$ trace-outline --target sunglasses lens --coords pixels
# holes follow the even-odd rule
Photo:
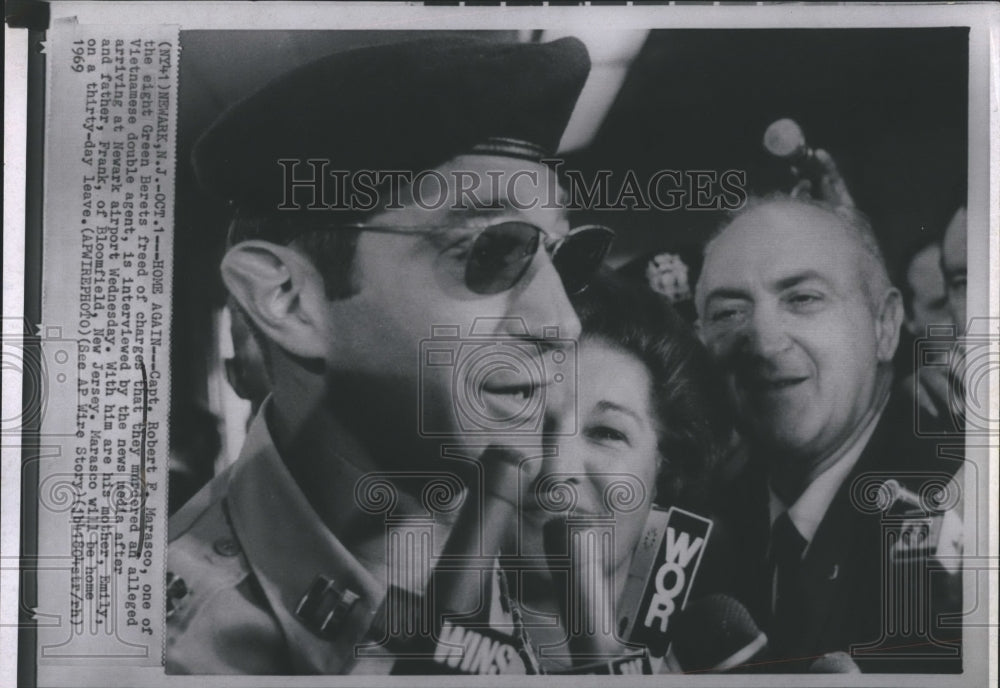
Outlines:
[[[552,256],[552,261],[562,280],[567,293],[572,294],[578,293],[584,289],[598,269],[606,256],[615,234],[609,229],[599,226],[587,226],[572,231],[558,246]]]
[[[465,268],[465,279],[467,287],[474,293],[486,295],[499,293],[512,288],[526,272],[532,261],[539,245],[540,230],[533,225],[519,222],[506,222],[487,227],[477,237],[474,243]]]

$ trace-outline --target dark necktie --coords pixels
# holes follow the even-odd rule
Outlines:
[[[773,631],[777,638],[789,638],[798,632],[798,620],[802,600],[799,591],[801,587],[800,574],[802,563],[802,555],[807,545],[806,541],[793,524],[786,511],[777,518],[772,528],[771,553],[772,570],[775,582],[774,593],[774,616]]]

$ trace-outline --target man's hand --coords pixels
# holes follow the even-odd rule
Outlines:
[[[526,503],[528,488],[533,485],[539,471],[541,462],[537,460],[526,460],[524,454],[518,449],[498,444],[494,444],[487,448],[480,457],[483,482],[483,497],[487,499],[494,498],[502,500],[515,509],[521,507]]]
[[[956,376],[956,370],[939,366],[920,366],[915,373],[908,376],[902,381],[903,389],[913,396],[919,408],[935,419],[943,419],[949,416],[956,418],[962,417],[964,401],[961,382]]]
[[[813,189],[813,182],[808,179],[802,179],[793,188],[790,195],[797,198],[807,195],[811,195],[836,207],[854,208],[855,204],[843,178],[839,171],[835,162],[830,154],[822,149],[815,149],[814,158],[824,170],[819,182],[819,190]]]

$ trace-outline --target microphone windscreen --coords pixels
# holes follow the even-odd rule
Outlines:
[[[759,628],[748,611],[740,602],[726,595],[716,594],[691,601],[674,622],[673,653],[684,671],[724,671],[747,661],[760,652],[766,644],[766,636]]]
[[[798,124],[793,120],[785,118],[774,122],[765,130],[763,144],[767,151],[776,156],[784,158],[794,155],[798,151],[806,146],[804,134]]]
[[[861,673],[860,668],[858,666],[848,654],[842,651],[838,651],[825,654],[812,663],[809,668],[809,673],[846,674],[857,673]]]

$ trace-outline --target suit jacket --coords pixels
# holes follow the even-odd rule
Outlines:
[[[769,653],[757,670],[805,672],[817,657],[832,651],[847,651],[864,672],[961,672],[961,630],[936,623],[939,613],[960,611],[961,576],[936,570],[936,563],[929,556],[893,556],[902,529],[925,523],[937,512],[901,514],[904,504],[899,499],[887,510],[880,509],[878,486],[890,477],[915,493],[933,482],[946,483],[961,462],[936,457],[936,441],[918,438],[913,431],[913,406],[904,398],[891,398],[854,468],[839,488],[804,555],[794,593],[798,619],[779,626],[772,617],[771,604],[773,573],[768,557],[771,526],[768,507],[768,475],[761,457],[751,457],[740,474],[720,491],[713,554],[706,553],[706,564],[713,569],[697,592],[722,591],[742,602],[769,637]]]

